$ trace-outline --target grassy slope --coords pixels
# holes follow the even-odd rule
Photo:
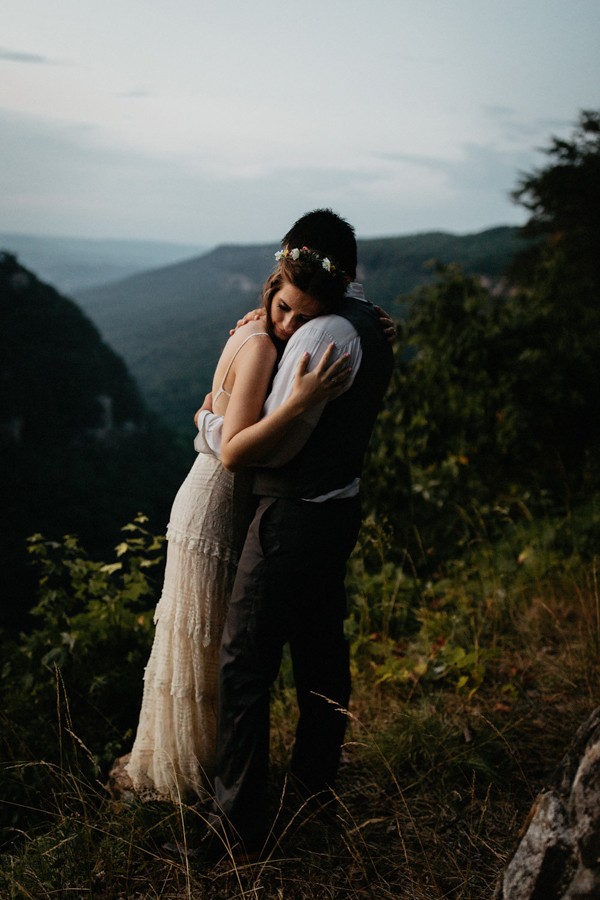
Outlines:
[[[295,721],[295,701],[285,666],[274,696],[272,731],[273,791],[271,800],[277,842],[267,861],[236,867],[228,859],[211,869],[198,855],[173,857],[163,845],[177,842],[197,848],[209,803],[179,805],[110,801],[87,749],[63,727],[61,765],[38,764],[45,795],[37,826],[9,837],[0,868],[1,896],[48,898],[69,890],[96,897],[231,898],[396,898],[400,900],[479,899],[489,897],[534,796],[550,779],[576,730],[596,704],[600,686],[598,590],[594,564],[580,557],[574,545],[569,553],[558,554],[549,539],[547,523],[511,529],[503,546],[483,547],[470,562],[459,565],[445,584],[418,586],[421,630],[394,638],[387,661],[380,652],[385,637],[391,637],[392,623],[376,633],[361,628],[353,634],[354,689],[346,750],[330,821],[318,821],[307,807],[291,807],[284,801],[284,782]],[[374,585],[355,559],[353,590],[355,607]],[[377,596],[387,597],[398,576],[386,569]],[[384,677],[381,663],[403,661],[395,676]],[[467,662],[451,666],[459,646],[468,652]],[[20,769],[26,784],[35,776],[30,764]],[[36,807],[40,795],[32,788],[30,803]],[[61,709],[67,727],[71,727],[66,709]],[[438,625],[446,639],[435,638]]]

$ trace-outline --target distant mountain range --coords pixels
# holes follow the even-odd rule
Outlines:
[[[259,304],[261,286],[274,265],[275,245],[219,246],[201,256],[125,279],[120,282],[76,292],[75,299],[97,325],[108,343],[122,355],[149,405],[166,423],[191,437],[193,430],[192,417],[209,388],[214,367],[229,330],[243,312]],[[441,232],[359,241],[359,280],[363,281],[369,298],[397,315],[402,313],[402,298],[416,287],[432,280],[434,273],[431,261],[460,264],[467,271],[492,279],[500,279],[522,243],[515,227],[499,227],[471,235],[459,236]]]
[[[213,369],[229,329],[242,314],[259,303],[261,286],[273,267],[276,244],[220,246],[210,251],[189,245],[155,242],[50,238],[0,233],[0,249],[18,256],[19,262],[62,293],[73,297],[100,330],[105,341],[120,354],[139,385],[148,406],[168,424],[190,440],[193,433],[192,416],[210,385]],[[522,243],[515,227],[500,227],[462,236],[439,232],[359,241],[359,280],[364,282],[368,297],[399,316],[403,311],[402,298],[435,276],[431,261],[460,264],[466,271],[499,280]]]
[[[66,237],[48,237],[0,232],[0,248],[17,256],[42,279],[50,283],[62,293],[71,294],[85,288],[120,280],[133,274],[161,267],[197,255],[207,249],[197,245],[150,241],[89,239]]]

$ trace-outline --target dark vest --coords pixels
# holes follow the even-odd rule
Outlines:
[[[258,469],[255,474],[254,493],[264,496],[304,498],[309,499],[346,486],[361,474],[365,453],[376,418],[392,373],[393,357],[391,346],[385,337],[377,314],[371,304],[351,298],[346,298],[337,314],[351,322],[361,339],[362,360],[352,386],[338,398],[326,405],[317,425],[304,447],[292,460],[282,467]]]

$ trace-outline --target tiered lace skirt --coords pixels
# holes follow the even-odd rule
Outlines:
[[[163,589],[155,614],[156,630],[151,654],[145,671],[143,699],[135,742],[126,769],[135,789],[143,793],[177,799],[194,792],[202,796],[210,785],[215,756],[219,647],[239,551],[247,527],[250,504],[249,476],[232,475],[212,456],[200,453],[175,498],[167,531],[167,556]]]

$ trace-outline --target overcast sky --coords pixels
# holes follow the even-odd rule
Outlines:
[[[3,0],[0,36],[0,231],[91,237],[153,239],[203,244],[275,241],[301,213],[318,206],[331,206],[355,224],[359,237],[404,234],[435,229],[464,233],[523,221],[525,214],[508,199],[519,173],[540,165],[551,135],[569,136],[580,110],[600,108],[600,0],[188,0]]]

